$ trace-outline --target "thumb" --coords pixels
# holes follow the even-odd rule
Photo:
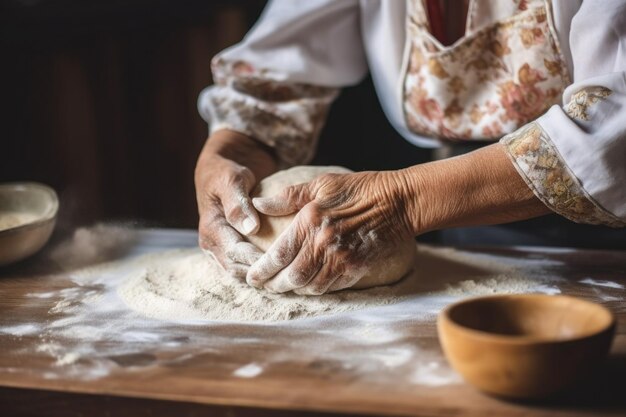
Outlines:
[[[257,197],[252,200],[254,207],[261,213],[272,216],[284,216],[294,213],[298,211],[312,200],[309,183],[305,183],[287,187],[274,197]]]

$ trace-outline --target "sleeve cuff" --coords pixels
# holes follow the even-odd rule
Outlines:
[[[626,223],[603,208],[587,193],[580,182],[568,167],[547,134],[538,123],[533,122],[504,137],[500,141],[517,171],[539,199],[550,209],[558,214],[575,222],[616,227],[625,227]]]
[[[338,89],[327,87],[278,81],[275,74],[253,68],[250,64],[239,62],[228,62],[218,59],[213,61],[213,71],[216,83],[201,95],[201,112],[210,125],[210,133],[223,129],[233,130],[247,135],[273,148],[282,168],[309,162],[314,154],[319,134],[324,124],[329,107],[338,93]]]

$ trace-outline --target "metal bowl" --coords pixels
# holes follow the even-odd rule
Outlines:
[[[45,185],[37,183],[8,183],[0,185],[0,266],[7,265],[29,257],[41,249],[49,239],[55,225],[59,204],[57,195],[53,189]]]

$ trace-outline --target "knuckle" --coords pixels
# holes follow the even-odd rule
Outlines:
[[[294,205],[298,208],[301,209],[307,205],[311,202],[310,193],[310,185],[305,183],[303,184],[298,184],[286,187],[282,190],[281,196],[287,201]]]
[[[213,231],[206,226],[201,225],[199,228],[199,233],[198,242],[201,249],[212,252],[216,249],[217,245],[215,239],[213,235]]]
[[[285,263],[290,251],[286,246],[281,246],[271,251],[267,252],[267,257],[270,264],[275,265],[280,265]]]
[[[199,223],[202,224],[210,223],[217,217],[221,211],[221,205],[220,200],[212,196],[208,197],[203,201],[199,203],[199,211],[200,219]]]
[[[253,245],[249,243],[245,242],[240,242],[236,244],[231,246],[225,251],[225,255],[232,260],[243,264],[250,265],[256,261],[261,255],[260,251]]]
[[[254,182],[255,177],[252,171],[248,167],[237,165],[233,170],[231,174],[225,177],[228,187],[241,188],[243,184],[250,184]]]
[[[337,178],[339,174],[333,173],[325,173],[316,178],[316,182],[320,184],[321,185],[325,185],[334,182]]]
[[[354,252],[349,248],[345,246],[339,245],[331,245],[331,253],[332,257],[338,261],[339,265],[348,264],[353,262],[354,258]]]
[[[316,192],[316,194],[325,195],[332,194],[339,191],[340,183],[339,179],[342,174],[332,173],[327,173],[320,176],[315,180],[314,189]]]
[[[196,196],[199,210],[200,214],[203,214],[209,212],[214,209],[215,205],[218,204],[219,200],[214,192],[213,187],[204,186],[206,187],[196,190]]]
[[[300,212],[302,217],[304,221],[308,222],[308,224],[320,224],[322,217],[321,209],[318,204],[314,200],[305,206]]]
[[[213,246],[210,240],[206,239],[201,236],[199,236],[198,243],[200,248],[204,251],[212,253],[214,252],[212,250]]]
[[[241,217],[242,213],[241,207],[237,205],[230,205],[230,206],[224,208],[225,215],[228,220],[231,221],[238,219]]]
[[[291,287],[298,288],[306,285],[308,281],[308,277],[305,273],[301,271],[297,271],[293,269],[289,271],[288,270],[286,280]]]
[[[335,281],[329,289],[328,291],[337,291],[349,288],[356,284],[357,283],[359,279],[350,276],[344,275],[340,275]]]
[[[219,235],[219,229],[225,226],[225,221],[217,217],[212,220],[206,219],[201,220],[198,226],[199,238],[203,241],[211,243],[217,243]]]
[[[330,258],[331,259],[327,259],[328,270],[328,274],[333,276],[337,276],[341,275],[350,267],[351,263],[341,256],[336,256],[335,257],[333,253]]]
[[[210,240],[213,230],[211,223],[205,219],[201,219],[201,220],[198,226],[199,238],[202,240]]]
[[[233,246],[231,246],[223,250],[223,252],[225,257],[231,260],[235,260],[237,256],[238,252],[237,248]]]
[[[339,237],[337,228],[333,224],[324,225],[318,233],[318,238],[320,245],[333,248],[338,246]]]
[[[353,246],[344,245],[339,247],[339,251],[341,255],[343,260],[348,264],[353,264],[359,262],[363,260],[360,256],[356,248]]]
[[[237,175],[241,178],[246,181],[251,180],[255,177],[253,171],[249,168],[244,166],[240,166],[238,170]]]
[[[301,193],[301,187],[292,185],[287,187],[283,189],[282,193],[284,198],[290,201],[296,201],[300,199]]]
[[[225,268],[225,269],[228,274],[238,279],[242,279],[246,277],[247,271],[245,267],[241,266],[236,266],[230,265]]]
[[[219,217],[223,211],[222,205],[219,199],[215,197],[211,197],[205,204],[203,204],[200,210],[200,219],[199,224],[208,224],[212,223],[215,219]]]
[[[307,290],[307,294],[312,295],[321,295],[325,293],[325,286],[324,286],[317,284],[313,284],[315,285],[311,285]]]

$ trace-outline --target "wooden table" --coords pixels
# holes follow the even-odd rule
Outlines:
[[[618,329],[609,360],[591,379],[573,392],[548,402],[526,404],[506,402],[482,394],[459,381],[444,361],[437,341],[433,317],[413,317],[409,314],[392,322],[371,315],[367,322],[349,317],[343,320],[323,319],[318,324],[260,325],[251,324],[191,325],[143,320],[133,324],[131,315],[114,310],[85,316],[85,324],[56,313],[54,307],[65,300],[84,313],[92,302],[107,303],[91,296],[103,291],[103,284],[78,286],[49,259],[50,250],[29,261],[0,271],[0,415],[98,416],[103,415],[155,416],[164,415],[252,415],[256,416],[342,414],[450,416],[587,416],[626,415],[626,252],[562,250],[530,248],[466,249],[468,256],[488,254],[503,261],[517,260],[528,273],[543,275],[564,293],[600,302],[612,309],[618,317]],[[140,232],[124,254],[194,246],[197,238],[192,231],[154,230]],[[72,336],[80,326],[83,336]],[[71,329],[62,320],[74,320]]]

